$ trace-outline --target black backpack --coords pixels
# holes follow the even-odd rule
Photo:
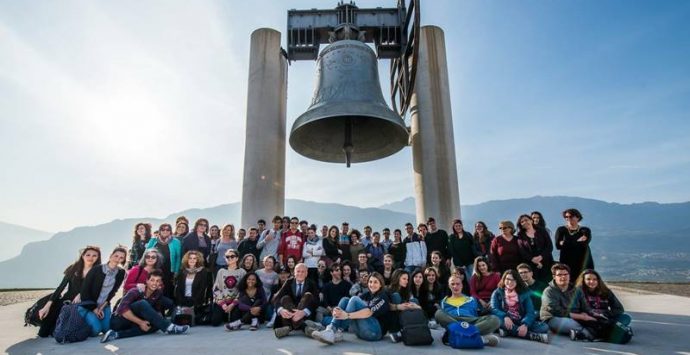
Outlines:
[[[30,307],[26,310],[24,320],[24,325],[25,327],[29,325],[36,326],[36,327],[41,326],[42,322],[39,317],[39,312],[46,304],[51,298],[53,294],[52,293],[43,297],[38,300]]]
[[[423,310],[421,309],[416,309],[414,310],[407,310],[400,312],[400,319],[402,339],[403,343],[408,346],[425,345],[429,345],[433,343],[433,339],[429,328],[427,319]]]

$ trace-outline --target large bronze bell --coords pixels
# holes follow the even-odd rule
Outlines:
[[[356,40],[341,40],[328,45],[320,54],[317,63],[317,72],[316,85],[311,104],[308,110],[296,119],[293,125],[289,140],[293,149],[303,156],[325,162],[346,163],[349,168],[351,163],[365,162],[380,159],[396,153],[408,144],[409,131],[400,116],[389,108],[385,102],[381,90],[378,76],[377,59],[374,52],[368,45]]]

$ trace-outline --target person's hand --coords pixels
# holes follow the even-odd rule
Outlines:
[[[512,319],[508,317],[505,317],[504,320],[504,325],[507,330],[511,330],[512,329],[514,325]]]
[[[39,319],[42,320],[46,317],[49,312],[51,305],[49,301],[38,313]]]
[[[541,260],[542,257],[540,256],[536,256],[531,259],[531,260],[533,264],[539,264]]]
[[[73,298],[72,303],[77,304],[75,303],[80,303],[81,301],[81,299],[80,294],[78,294]]]
[[[93,312],[99,320],[104,318],[104,314],[102,310],[99,308],[95,308]]]
[[[582,242],[587,241],[587,236],[583,236],[585,235],[582,236],[576,240],[579,242]]]
[[[528,329],[526,325],[522,324],[517,329],[519,338],[520,337],[524,337],[527,335]]]
[[[293,312],[292,320],[295,322],[297,322],[306,317],[306,313],[302,310],[298,310]]]
[[[348,317],[347,312],[346,312],[339,308],[335,308],[332,314],[335,319],[343,320],[348,319]]]
[[[138,324],[138,325],[141,330],[145,332],[148,332],[151,328],[151,326],[149,322],[147,321],[143,321]]]
[[[289,319],[293,317],[293,313],[285,309],[284,309],[280,311],[280,313],[281,317],[285,319]]]
[[[231,304],[228,305],[226,311],[226,313],[230,313],[233,309],[235,306],[235,305],[231,303]]]
[[[137,285],[136,283],[136,288],[141,292],[145,292],[145,289],[146,285],[142,283],[138,283]]]
[[[487,308],[489,307],[489,303],[485,301],[480,299],[479,301],[483,308]]]
[[[254,316],[258,316],[260,314],[261,308],[261,307],[256,306],[258,307],[253,307],[250,309],[250,313]]]

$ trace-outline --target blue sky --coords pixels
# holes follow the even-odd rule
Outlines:
[[[179,210],[238,201],[241,197],[249,37],[257,27],[271,27],[284,32],[288,8],[334,7],[337,1],[231,1],[0,1],[0,171],[1,221],[54,231],[126,217],[163,216]],[[425,0],[422,7],[422,23],[439,25],[445,30],[461,198],[463,204],[537,195],[572,195],[625,203],[645,201],[674,202],[690,200],[690,38],[690,1],[435,1]],[[307,160],[287,148],[286,197],[333,202],[365,207],[377,206],[413,195],[410,148],[380,161],[346,167]],[[289,68],[288,127],[309,104],[315,67],[313,62],[296,62]],[[358,1],[359,7],[394,6],[394,0]],[[388,62],[380,62],[381,82],[387,83]]]

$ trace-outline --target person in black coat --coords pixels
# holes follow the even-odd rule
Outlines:
[[[104,332],[108,330],[110,326],[111,311],[110,302],[119,289],[124,280],[126,272],[122,267],[126,261],[127,251],[124,247],[116,247],[111,254],[107,263],[94,266],[88,273],[85,278],[82,285],[80,294],[81,304],[78,309],[80,314],[91,328],[91,336],[97,336],[100,332]]]
[[[175,296],[176,304],[180,306],[200,308],[204,306],[208,301],[210,297],[211,280],[211,276],[204,266],[203,255],[198,251],[189,251],[183,256],[180,270],[175,281]]]
[[[552,254],[553,248],[553,244],[548,233],[544,228],[534,225],[533,221],[529,215],[523,214],[518,219],[518,245],[526,261],[534,272],[534,277],[541,282],[547,283],[551,281],[552,277],[550,269],[554,262]]]
[[[274,333],[277,338],[281,338],[287,336],[290,331],[304,329],[306,319],[314,319],[318,302],[318,290],[315,283],[311,280],[307,278],[308,268],[304,263],[296,264],[294,277],[285,282],[274,298],[277,311],[277,316],[274,325]]]
[[[204,260],[207,261],[212,249],[212,240],[206,233],[209,225],[208,220],[201,218],[195,222],[194,230],[185,236],[182,242],[182,255],[184,255],[191,250],[196,250],[201,252],[204,256]]]

